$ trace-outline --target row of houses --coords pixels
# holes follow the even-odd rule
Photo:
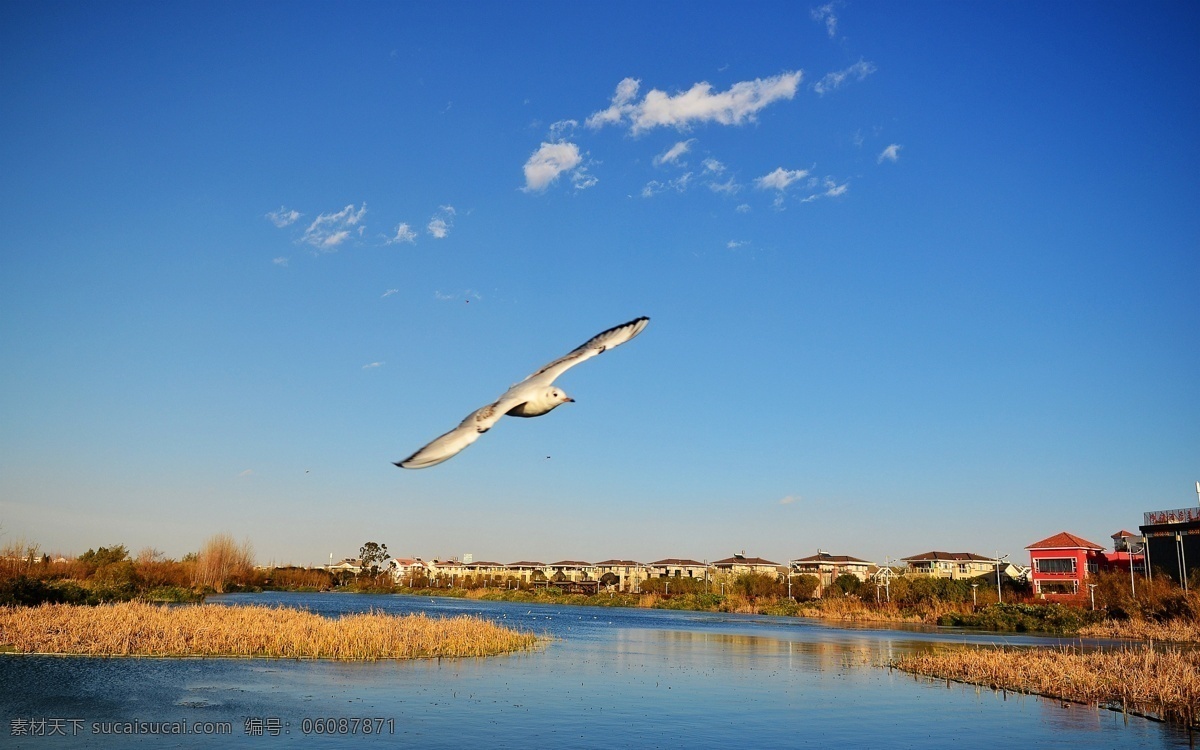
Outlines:
[[[568,585],[578,590],[598,590],[599,586],[634,592],[648,579],[699,579],[710,581],[752,572],[781,577],[802,574],[816,575],[822,587],[831,585],[839,576],[850,574],[862,581],[905,575],[967,580],[987,575],[1030,583],[1034,594],[1045,598],[1071,597],[1086,593],[1089,576],[1102,571],[1125,571],[1150,576],[1158,569],[1187,589],[1188,557],[1200,567],[1200,507],[1146,512],[1138,535],[1123,529],[1112,535],[1112,550],[1065,531],[1027,545],[1029,564],[1024,566],[1008,559],[1008,555],[990,557],[968,552],[929,551],[880,564],[849,555],[835,555],[819,549],[816,554],[782,564],[743,553],[712,562],[670,557],[649,563],[615,558],[594,563],[576,560],[563,560],[551,563],[526,560],[510,563],[474,562],[469,554],[462,560],[423,560],[419,558],[392,558],[386,569],[398,583],[441,581],[452,584],[472,579],[519,582],[530,585]],[[327,568],[358,574],[362,569],[358,560],[348,559]]]
[[[527,585],[552,584],[592,584],[618,590],[637,591],[649,579],[688,579],[708,581],[726,580],[747,573],[762,574],[777,578],[792,575],[808,574],[817,577],[822,587],[831,585],[839,576],[849,574],[863,581],[888,575],[912,575],[951,578],[972,578],[987,574],[999,574],[1015,580],[1028,577],[1028,568],[970,553],[932,551],[900,559],[901,565],[883,565],[848,555],[834,555],[820,549],[815,555],[792,560],[785,564],[741,553],[713,562],[682,558],[670,558],[649,562],[614,558],[594,563],[576,560],[565,560],[549,563],[527,560],[505,563],[474,560],[469,556],[447,560],[412,558],[394,558],[388,561],[387,570],[396,582],[403,585],[441,581],[451,585],[472,580],[511,581]],[[347,559],[328,568],[334,572],[358,573],[362,569],[358,560]]]

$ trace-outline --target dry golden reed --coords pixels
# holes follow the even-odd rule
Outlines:
[[[512,630],[480,618],[464,616],[441,619],[423,615],[357,614],[331,619],[301,610],[260,606],[201,605],[166,607],[137,602],[92,606],[49,604],[28,608],[0,608],[0,644],[16,652],[116,656],[184,656],[261,657],[371,661],[383,659],[484,656],[532,648],[537,642],[537,636]]]
[[[996,647],[933,652],[902,657],[893,665],[902,670],[933,677],[1117,709],[1193,726],[1200,720],[1200,651],[1175,648],[1158,649],[1141,646],[1116,650],[1082,652],[1073,648],[1061,649]]]
[[[1181,642],[1200,643],[1200,622],[1178,619],[1162,622],[1140,619],[1110,620],[1081,628],[1079,634],[1084,637],[1133,639],[1166,642]]]

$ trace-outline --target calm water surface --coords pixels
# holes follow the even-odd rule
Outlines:
[[[209,600],[233,606],[250,603],[301,607],[326,615],[377,610],[400,613],[476,614],[556,639],[535,653],[478,659],[367,663],[218,659],[113,659],[0,656],[0,747],[331,747],[392,746],[422,748],[860,748],[1188,748],[1186,731],[1113,712],[912,677],[881,666],[903,653],[966,643],[1045,644],[1047,639],[937,629],[890,630],[832,626],[809,620],[669,611],[555,606],[398,596],[271,593],[214,597]],[[192,734],[113,734],[129,722],[179,722]],[[16,734],[27,727],[39,735]]]

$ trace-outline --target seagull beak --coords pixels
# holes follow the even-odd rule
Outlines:
[[[565,401],[566,402],[575,402],[575,399],[571,397],[567,397]]]

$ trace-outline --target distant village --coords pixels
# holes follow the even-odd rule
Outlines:
[[[1147,512],[1138,535],[1123,529],[1111,535],[1111,549],[1063,530],[1027,546],[1028,565],[1003,557],[990,557],[972,552],[928,551],[881,564],[853,556],[825,551],[781,563],[741,553],[715,561],[667,558],[651,562],[617,559],[594,562],[563,560],[547,563],[530,559],[506,563],[476,560],[469,554],[447,560],[395,557],[388,559],[382,569],[400,586],[554,586],[571,592],[594,593],[602,590],[636,592],[650,579],[682,580],[703,581],[707,588],[719,586],[744,574],[762,574],[782,582],[798,575],[812,575],[820,581],[818,592],[843,575],[885,586],[895,576],[917,576],[954,579],[974,579],[989,576],[998,586],[1003,579],[1030,586],[1035,596],[1048,599],[1076,597],[1086,592],[1088,575],[1103,571],[1123,571],[1152,577],[1157,570],[1187,588],[1188,557],[1200,568],[1200,507]],[[357,575],[363,571],[362,560],[348,558],[324,567],[331,572]]]

